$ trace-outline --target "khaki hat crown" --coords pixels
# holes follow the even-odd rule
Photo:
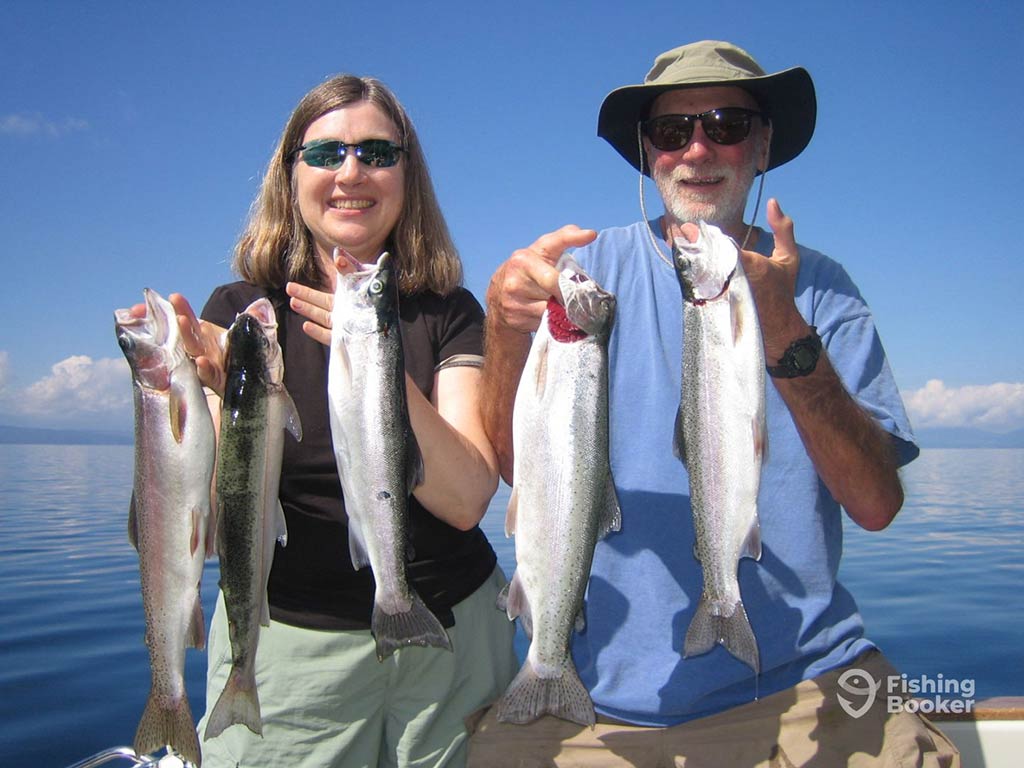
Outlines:
[[[800,154],[812,138],[816,119],[816,99],[813,82],[805,68],[796,67],[768,75],[747,51],[729,42],[707,40],[680,46],[659,55],[642,83],[613,90],[603,101],[599,115],[598,135],[607,140],[634,168],[641,169],[641,155],[637,140],[637,125],[646,118],[653,102],[662,92],[683,88],[737,86],[750,93],[773,126],[768,170],[780,166]]]

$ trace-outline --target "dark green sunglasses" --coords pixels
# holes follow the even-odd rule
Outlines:
[[[351,151],[360,162],[372,167],[385,168],[394,166],[398,161],[404,148],[386,140],[380,139],[370,139],[354,144],[347,144],[337,140],[325,139],[310,142],[300,147],[295,154],[309,166],[334,170],[338,169]]]

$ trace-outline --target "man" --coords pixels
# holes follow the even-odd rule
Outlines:
[[[958,764],[955,748],[918,715],[887,713],[884,680],[895,672],[867,638],[852,596],[836,580],[841,550],[841,508],[864,529],[879,530],[889,525],[904,501],[897,469],[919,453],[869,310],[840,264],[795,243],[793,224],[774,199],[766,205],[771,233],[744,223],[744,207],[755,178],[799,155],[813,136],[816,108],[813,82],[802,67],[767,75],[748,53],[728,43],[703,41],[659,55],[643,83],[614,90],[601,105],[598,133],[641,173],[654,179],[666,210],[662,218],[600,232],[567,226],[516,252],[497,270],[489,286],[482,402],[490,404],[485,420],[506,480],[512,481],[511,413],[520,373],[548,296],[559,296],[555,263],[566,248],[599,284],[617,295],[617,316],[609,346],[611,463],[622,511],[622,528],[597,544],[585,609],[587,628],[573,638],[573,656],[599,716],[594,731],[547,716],[526,727],[500,723],[488,712],[471,740],[470,765],[849,765]],[[669,254],[676,236],[694,240],[697,220],[712,222],[736,240],[757,307],[769,373],[766,395],[768,446],[758,500],[763,556],[740,561],[740,589],[760,653],[760,674],[721,647],[684,659],[683,640],[701,593],[702,571],[693,554],[694,535],[686,470],[673,454],[673,431],[681,381],[682,297]],[[858,689],[878,693],[872,706],[843,711],[841,693],[857,707],[867,699],[843,692]]]

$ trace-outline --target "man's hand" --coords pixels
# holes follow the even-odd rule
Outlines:
[[[593,241],[597,234],[594,230],[582,229],[574,225],[567,225],[554,232],[543,235],[527,248],[517,250],[497,270],[492,277],[487,292],[488,315],[494,321],[489,324],[527,334],[536,330],[549,297],[553,296],[562,300],[558,283],[559,273],[554,267],[562,253],[569,248],[583,246]]]

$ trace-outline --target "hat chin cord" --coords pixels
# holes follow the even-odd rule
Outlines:
[[[643,171],[645,154],[642,142],[642,123],[637,121],[637,135],[639,159],[639,198],[641,213],[645,222],[649,221],[645,203],[644,175]],[[748,227],[742,242],[739,247],[745,249],[752,232],[761,200],[770,157],[770,145],[766,151],[765,164],[765,170],[761,174],[751,222]],[[647,233],[653,248],[662,261],[674,269],[673,263],[664,254],[650,227],[647,227]]]

